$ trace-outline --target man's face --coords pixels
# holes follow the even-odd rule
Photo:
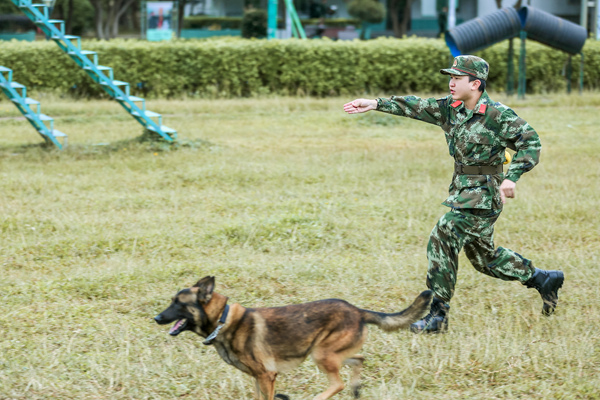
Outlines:
[[[464,102],[468,100],[472,95],[476,93],[477,89],[477,81],[469,82],[469,76],[465,75],[460,76],[458,75],[450,75],[449,87],[453,100],[459,100]]]

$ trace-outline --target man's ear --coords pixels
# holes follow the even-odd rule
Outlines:
[[[195,287],[199,288],[197,293],[199,302],[207,303],[211,300],[215,284],[215,280],[214,276],[206,276],[198,281],[194,286]]]
[[[480,86],[481,86],[481,80],[477,79],[470,82],[471,84],[471,90],[474,91],[478,91]]]

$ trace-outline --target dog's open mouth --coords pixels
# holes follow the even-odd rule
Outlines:
[[[187,319],[181,319],[176,322],[174,326],[170,329],[169,334],[173,336],[175,336],[182,332],[183,331],[187,324]]]

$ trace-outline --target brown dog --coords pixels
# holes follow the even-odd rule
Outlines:
[[[318,367],[328,375],[330,386],[326,391],[316,396],[315,400],[328,399],[345,388],[338,372],[343,364],[352,365],[353,371],[350,384],[355,398],[359,397],[360,375],[364,358],[357,354],[366,340],[368,324],[374,324],[386,331],[392,331],[405,328],[418,319],[428,310],[432,295],[430,291],[423,291],[408,308],[398,313],[389,314],[360,309],[343,300],[331,299],[273,308],[246,308],[237,303],[227,306],[227,297],[213,291],[215,284],[215,277],[207,276],[198,281],[193,287],[178,292],[167,309],[154,318],[159,325],[176,322],[169,332],[173,337],[186,330],[190,330],[205,338],[204,344],[213,344],[221,358],[227,363],[256,378],[255,397],[260,400],[262,394],[266,400],[277,398],[288,399],[285,395],[275,395],[275,380],[278,373],[291,370],[311,355]]]

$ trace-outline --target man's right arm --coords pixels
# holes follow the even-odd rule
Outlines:
[[[441,126],[445,120],[439,102],[444,102],[446,99],[437,100],[432,98],[424,99],[414,96],[393,96],[389,99],[381,98],[375,100],[361,99],[357,99],[344,105],[344,111],[350,114],[361,113],[372,110],[376,110],[387,113],[406,117]]]

